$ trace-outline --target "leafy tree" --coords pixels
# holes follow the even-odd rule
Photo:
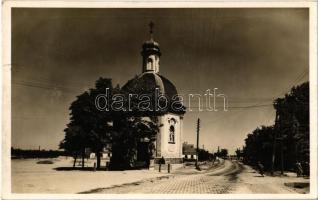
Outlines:
[[[100,168],[101,152],[107,144],[111,144],[112,148],[112,158],[111,162],[112,166],[116,167],[120,166],[125,168],[133,166],[136,159],[137,147],[138,142],[143,139],[148,139],[148,156],[150,160],[153,154],[155,137],[159,129],[159,125],[157,120],[157,116],[152,112],[136,112],[136,107],[138,104],[135,99],[128,103],[127,91],[122,91],[118,85],[113,89],[111,79],[99,78],[96,82],[95,87],[90,89],[77,97],[77,99],[71,104],[70,109],[71,113],[70,122],[65,130],[65,137],[59,147],[74,153],[74,166],[78,154],[82,153],[82,167],[84,167],[84,161],[85,149],[89,148],[95,152],[97,161],[97,169]],[[109,110],[101,110],[96,107],[96,96],[106,93],[106,88],[108,98],[102,102],[100,107],[107,107]],[[111,106],[115,102],[114,95],[123,95],[123,100],[122,109],[116,110]],[[132,105],[134,109],[131,112],[127,107]]]
[[[198,157],[199,161],[204,161],[211,160],[213,156],[210,152],[209,154],[209,151],[203,149],[199,149],[198,152]]]
[[[264,164],[265,169],[269,169],[271,165],[271,159],[273,146],[274,134],[274,128],[273,126],[265,127],[267,126],[262,126],[262,127],[255,129],[250,135],[249,133],[247,137],[245,140],[245,146],[243,150],[243,153],[245,157],[244,159],[250,164],[255,164],[259,161]]]
[[[215,152],[215,156],[223,158],[226,158],[228,155],[228,150],[224,148],[220,149],[218,146],[218,149],[216,153]]]
[[[221,149],[220,153],[220,157],[225,158],[228,156],[228,150],[226,149]]]
[[[283,98],[277,98],[274,102],[274,107],[276,110],[277,119],[274,126],[267,127],[263,126],[254,130],[251,134],[248,134],[245,140],[245,146],[243,150],[244,156],[244,161],[250,163],[255,163],[260,160],[264,165],[265,169],[269,169],[272,162],[273,150],[275,145],[276,150],[275,154],[276,154],[275,164],[276,169],[282,161],[285,169],[289,170],[293,169],[296,161],[300,162],[306,167],[305,171],[309,174],[309,82],[306,82],[298,86],[293,87],[289,93]]]
[[[298,86],[292,88],[290,92],[286,94],[284,98],[279,98],[275,100],[274,104],[275,110],[276,108],[278,118],[277,123],[277,130],[281,139],[280,144],[283,149],[284,160],[283,160],[285,168],[289,169],[293,168],[296,161],[302,162],[304,164],[309,163],[309,81]]]
[[[86,107],[85,106],[86,112],[86,126],[88,127],[89,135],[90,147],[95,153],[97,161],[97,169],[101,168],[100,167],[101,157],[101,153],[103,149],[107,144],[111,143],[111,140],[113,132],[113,125],[112,127],[113,119],[113,112],[110,106],[112,102],[112,97],[114,92],[114,88],[113,88],[111,79],[104,78],[100,78],[96,81],[95,88],[91,89],[89,93],[90,97]],[[106,93],[106,89],[108,89],[108,100],[107,98],[104,105],[109,106],[109,110],[102,111],[97,109],[96,104],[96,99],[97,95],[104,94]]]
[[[103,112],[97,109],[95,102],[97,95],[101,94],[105,94],[107,87],[109,91],[110,100],[112,95],[113,89],[111,79],[99,78],[96,82],[95,87],[89,90],[78,96],[76,100],[71,104],[70,109],[70,122],[68,126],[65,130],[65,139],[61,142],[60,147],[68,151],[75,152],[75,159],[80,151],[82,155],[82,167],[84,167],[85,148],[90,148],[95,152],[97,160],[97,168],[100,168],[100,162],[101,152],[104,146],[111,141],[112,126],[107,122],[112,122],[112,112]]]
[[[237,148],[235,152],[238,160],[242,157],[243,157],[243,151],[239,148]]]
[[[137,148],[138,142],[146,139],[148,144],[148,150],[147,154],[148,160],[152,159],[153,153],[155,147],[154,144],[156,137],[157,132],[159,131],[159,126],[156,124],[158,123],[156,118],[134,117],[126,116],[122,116],[122,118],[115,121],[114,127],[116,134],[114,134],[113,143],[113,155],[111,160],[112,168],[130,168],[135,166],[135,162],[137,157]]]
[[[65,134],[65,138],[60,142],[60,148],[73,154],[74,160],[73,168],[75,167],[76,159],[80,154],[82,158],[82,168],[84,168],[85,148],[89,147],[91,143],[89,136],[89,127],[87,122],[85,118],[87,110],[88,104],[90,97],[88,92],[85,92],[78,96],[77,95],[77,99],[71,104],[70,109],[71,113],[70,122],[64,130]]]
[[[81,153],[82,159],[82,168],[84,168],[84,162],[85,148],[87,145],[86,141],[87,136],[80,126],[72,125],[73,124],[68,124],[66,129],[64,129],[65,134],[65,138],[60,142],[59,148],[64,150],[73,156],[74,159],[73,168],[75,167],[76,161],[79,154]]]

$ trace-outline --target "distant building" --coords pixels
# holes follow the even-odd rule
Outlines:
[[[185,161],[189,161],[196,160],[196,147],[195,149],[193,144],[189,144],[185,142],[186,143],[183,143],[182,149],[183,153],[183,157]]]
[[[110,161],[111,157],[112,157],[112,153],[108,148],[104,148],[101,153],[101,160],[106,160]],[[89,159],[96,159],[96,155],[95,153],[90,150],[92,149],[86,148],[85,150],[86,158]]]

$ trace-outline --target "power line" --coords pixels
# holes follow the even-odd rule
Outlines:
[[[15,82],[25,83],[46,86],[53,88],[57,88],[69,90],[74,89],[81,89],[84,87],[69,86],[65,86],[67,87],[60,85],[53,85],[46,82],[37,81],[36,79],[36,81],[28,80],[29,81],[23,80],[15,80]]]
[[[5,64],[2,66],[11,67],[12,72],[13,71],[17,71],[17,72],[21,70],[22,69],[27,69],[28,67],[24,65],[22,65],[15,63],[11,63],[13,64]],[[41,76],[38,74],[37,74],[35,79],[34,77],[30,80],[41,81],[45,81],[54,82],[58,82],[55,80],[50,79],[47,77]],[[84,83],[82,82],[74,81],[74,80],[70,82],[74,85],[81,85]]]
[[[262,107],[273,106],[273,104],[271,103],[267,104],[256,104],[244,106],[228,106],[227,108],[241,109],[250,108],[255,108]],[[204,106],[189,106],[189,108],[208,108],[212,109],[210,107]],[[223,106],[220,106],[216,107],[216,109],[221,109],[225,107]]]
[[[13,84],[18,85],[29,87],[38,88],[42,89],[51,90],[55,91],[58,90],[69,93],[73,94],[77,92],[79,92],[74,89],[81,90],[83,90],[83,88],[77,87],[66,87],[54,85],[40,83],[38,82],[27,81],[20,80],[16,81],[12,81]]]
[[[43,89],[56,91],[57,89],[61,89],[57,87],[51,88],[53,87],[48,87],[39,85],[35,85],[28,83],[13,82],[13,84],[18,85],[29,87],[38,88]],[[74,93],[66,90],[64,90],[62,91],[68,93],[72,94]]]
[[[287,93],[291,90],[291,88],[298,84],[298,82],[304,78],[304,77],[308,75],[308,68],[305,68],[291,83],[290,85],[289,83],[289,86],[285,88],[282,92],[276,95],[277,96],[285,95]]]

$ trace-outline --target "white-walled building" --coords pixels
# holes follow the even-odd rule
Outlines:
[[[180,100],[178,96],[177,90],[173,83],[160,74],[160,60],[161,52],[158,43],[152,38],[152,26],[151,29],[151,38],[143,44],[141,53],[142,57],[142,73],[135,78],[127,82],[122,88],[126,92],[140,95],[146,93],[157,94],[164,96],[167,100],[168,107],[160,114],[156,115],[158,122],[160,125],[159,132],[156,137],[155,146],[155,152],[153,152],[154,160],[155,165],[163,157],[166,163],[174,164],[178,164],[182,163],[182,147],[183,125],[183,116],[185,112],[185,108]],[[139,144],[141,147],[138,151],[137,156],[142,157],[141,151],[147,151],[147,141],[143,141]],[[161,101],[165,101],[163,97],[158,99],[158,104],[163,105]],[[178,107],[183,109],[173,109]]]

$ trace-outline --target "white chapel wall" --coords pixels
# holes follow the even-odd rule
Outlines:
[[[165,157],[166,158],[181,158],[182,156],[182,121],[178,115],[171,114],[167,114],[165,115],[160,117],[160,123],[161,121],[162,125],[160,128],[160,132],[161,146],[160,150],[161,156]],[[172,119],[172,118],[176,120],[175,129],[175,136],[174,143],[169,143],[169,132],[170,125],[168,121]]]

